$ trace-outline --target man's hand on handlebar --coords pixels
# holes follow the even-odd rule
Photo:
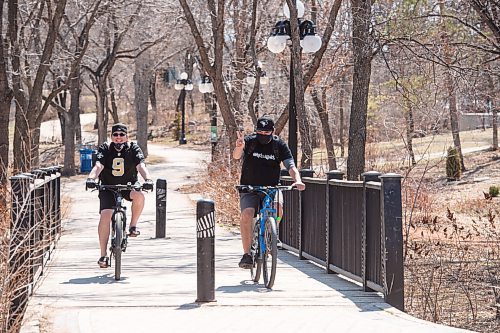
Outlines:
[[[296,188],[300,191],[306,190],[305,189],[305,184],[300,181],[301,182],[296,182],[291,185]]]
[[[154,187],[153,181],[150,179],[146,179],[142,186],[143,190],[147,191],[150,190],[152,191]]]
[[[86,189],[95,189],[97,186],[98,185],[95,179],[91,178],[87,178],[86,183]]]

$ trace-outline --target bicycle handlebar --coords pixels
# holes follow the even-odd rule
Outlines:
[[[125,185],[120,184],[116,185],[97,185],[95,190],[108,190],[117,191],[134,190],[138,191],[143,190],[143,184],[137,183],[131,184],[133,183],[128,183]]]
[[[236,185],[235,187],[238,191],[242,193],[257,192],[267,192],[271,190],[280,190],[284,191],[293,190],[297,190],[297,188],[295,185],[283,186],[285,185],[269,186],[264,186],[244,185]]]

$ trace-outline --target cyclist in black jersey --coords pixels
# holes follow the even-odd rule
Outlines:
[[[129,182],[133,184],[138,181],[138,172],[144,179],[143,189],[148,190],[153,190],[153,183],[145,164],[145,159],[141,149],[135,142],[129,142],[126,125],[120,123],[112,125],[111,138],[111,142],[103,143],[98,149],[96,163],[89,175],[86,184],[87,188],[95,188],[97,184],[96,181],[98,177],[102,185],[125,185]],[[107,245],[110,232],[110,224],[113,211],[112,207],[115,203],[114,194],[110,191],[99,191],[100,207],[100,219],[98,229],[101,256],[98,262],[99,266],[103,268],[108,266],[109,260],[107,253]],[[141,233],[137,229],[138,220],[144,207],[144,202],[145,198],[143,192],[139,191],[123,191],[122,194],[125,199],[132,202],[132,212],[129,230],[129,236],[136,237]]]
[[[278,185],[280,177],[280,166],[282,162],[285,167],[288,171],[294,182],[294,186],[299,190],[304,190],[305,186],[295,165],[293,157],[287,144],[277,136],[274,135],[274,122],[269,116],[263,116],[258,119],[255,133],[244,137],[242,133],[238,133],[238,136],[233,153],[233,159],[239,159],[243,157],[243,162],[240,183],[242,185],[271,186]],[[240,229],[244,253],[238,267],[248,269],[252,268],[253,260],[250,254],[251,241],[252,237],[252,221],[258,208],[262,196],[256,193],[240,193],[240,206],[241,214]],[[276,198],[278,202],[278,210],[280,210],[280,198]]]

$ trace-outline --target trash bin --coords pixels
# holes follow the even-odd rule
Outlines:
[[[80,172],[83,173],[89,173],[92,169],[92,156],[93,150],[88,148],[83,148],[79,150],[80,154]]]

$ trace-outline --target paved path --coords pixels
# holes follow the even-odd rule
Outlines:
[[[162,154],[168,158],[166,164],[150,166],[154,178],[166,178],[168,182],[167,205],[167,239],[154,239],[155,201],[154,194],[147,194],[147,203],[140,224],[142,235],[136,239],[131,239],[123,260],[123,280],[114,282],[112,269],[99,269],[95,263],[99,255],[97,236],[97,192],[84,192],[84,176],[63,180],[63,194],[72,200],[71,209],[65,220],[63,233],[53,259],[29,304],[22,333],[48,332],[52,333],[203,332],[246,332],[255,329],[271,332],[456,332],[460,330],[421,321],[390,307],[378,294],[362,292],[360,287],[335,275],[326,275],[324,270],[285,251],[279,251],[278,271],[274,289],[270,291],[249,281],[249,272],[237,268],[241,248],[239,236],[220,227],[216,228],[216,302],[202,305],[196,304],[196,236],[195,205],[188,195],[180,193],[177,189],[188,182],[201,170],[206,154],[197,151],[150,146],[150,153],[157,155]]]

